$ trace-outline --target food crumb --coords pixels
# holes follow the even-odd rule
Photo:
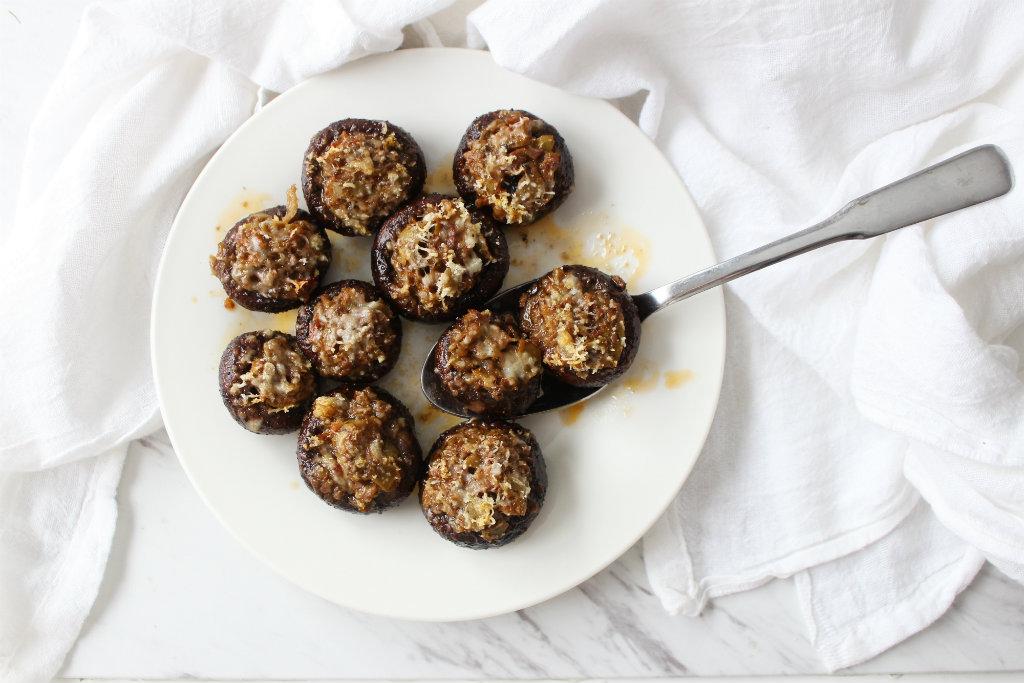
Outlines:
[[[291,490],[298,490],[299,486],[298,482],[293,480],[289,482],[289,486]]]
[[[235,310],[236,306],[235,302],[229,298],[224,299],[224,308],[228,310]]]

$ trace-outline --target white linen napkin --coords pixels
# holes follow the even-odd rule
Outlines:
[[[710,598],[795,575],[813,641],[829,671],[859,663],[925,627],[944,612],[986,560],[1024,582],[1024,395],[1019,358],[1024,337],[1024,197],[1019,190],[999,200],[870,242],[837,244],[727,285],[728,353],[723,397],[706,447],[680,496],[644,541],[645,557],[653,588],[669,610],[696,615]],[[931,4],[872,1],[824,5],[774,2],[646,4],[594,1],[560,7],[520,1],[486,4],[470,20],[500,64],[574,91],[609,98],[647,94],[638,120],[679,170],[701,210],[719,255],[732,256],[822,220],[851,199],[978,143],[999,143],[1019,167],[1024,161],[1024,47],[1016,36],[1024,8],[1012,3],[978,2]]]
[[[402,28],[448,4],[441,1],[374,3],[231,1],[217,2],[103,2],[86,9],[73,48],[31,130],[15,219],[2,236],[0,267],[5,291],[3,325],[0,329],[0,374],[7,388],[0,416],[0,578],[0,681],[41,681],[53,676],[76,637],[96,594],[109,551],[116,516],[115,491],[128,442],[159,424],[148,347],[149,310],[156,265],[177,206],[207,158],[260,104],[262,91],[282,91],[303,79],[369,53],[394,49],[403,41]]]

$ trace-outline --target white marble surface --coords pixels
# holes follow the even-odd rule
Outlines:
[[[776,581],[754,591],[718,600],[698,618],[668,616],[649,592],[639,546],[586,583],[554,599],[518,613],[474,622],[438,624],[395,621],[353,612],[304,593],[256,562],[214,519],[189,484],[163,431],[132,446],[119,491],[119,521],[110,562],[97,603],[60,675],[71,678],[222,679],[599,678],[821,673],[822,669],[807,636],[790,581]],[[850,672],[1024,671],[1024,588],[987,567],[942,619],[926,631]]]
[[[119,490],[119,521],[110,561],[98,600],[62,670],[62,677],[101,679],[475,679],[516,678],[541,679],[628,678],[819,673],[822,669],[808,638],[790,581],[777,581],[750,592],[717,600],[698,619],[666,615],[649,591],[638,546],[586,583],[556,598],[518,613],[475,622],[444,624],[409,623],[368,616],[332,605],[297,589],[258,563],[219,525],[190,486],[163,431],[132,446]],[[848,673],[1024,671],[1024,588],[987,566],[944,617],[924,632]],[[16,195],[24,139],[33,115],[64,58],[86,0],[16,0],[4,2],[0,18],[0,91],[0,202],[9,207]],[[1013,681],[1015,673],[996,678]]]

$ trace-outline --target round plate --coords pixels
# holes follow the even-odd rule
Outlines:
[[[386,119],[408,130],[425,150],[429,189],[450,190],[451,157],[464,130],[477,115],[499,108],[523,108],[551,122],[565,137],[576,167],[576,190],[562,207],[537,225],[507,230],[514,263],[505,285],[515,284],[565,262],[581,262],[623,275],[633,292],[644,291],[715,262],[701,219],[676,173],[646,136],[608,102],[571,95],[498,68],[485,52],[449,49],[406,50],[367,58],[307,81],[280,96],[245,123],[211,159],[184,200],[167,241],[157,281],[152,322],[152,354],[157,387],[167,431],[192,484],[223,524],[254,554],[288,580],[337,604],[384,616],[436,621],[478,618],[517,610],[567,591],[608,565],[640,538],[676,495],[700,452],[714,414],[722,378],[725,344],[725,315],[720,291],[711,291],[662,311],[645,322],[640,352],[631,371],[613,386],[582,406],[522,420],[538,437],[549,467],[547,500],[533,526],[515,542],[498,549],[472,550],[457,547],[432,532],[414,497],[380,515],[354,515],[326,506],[301,483],[295,456],[296,436],[261,436],[246,432],[228,416],[218,393],[217,364],[227,342],[242,331],[271,328],[293,331],[294,313],[270,315],[229,308],[208,263],[225,231],[240,215],[284,202],[287,188],[299,182],[300,163],[310,137],[331,122],[348,117]],[[428,408],[417,383],[425,353],[444,327],[404,322],[405,339],[399,366],[379,383],[409,405],[425,453],[438,434],[456,421]],[[334,257],[328,281],[349,277],[369,278],[369,239],[331,235]]]

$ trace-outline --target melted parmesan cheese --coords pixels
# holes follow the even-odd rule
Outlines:
[[[386,122],[381,135],[370,135],[357,131],[342,131],[324,153],[309,160],[319,167],[322,179],[324,204],[344,223],[358,234],[370,235],[372,223],[392,212],[406,199],[411,176],[409,168],[405,165],[405,155],[401,141],[392,133],[388,133]]]
[[[296,187],[292,186],[288,192],[288,202],[284,213],[281,217],[265,212],[254,213],[238,224],[233,237],[233,245],[227,244],[227,239],[219,245],[217,255],[211,258],[211,268],[220,278],[225,272],[239,289],[251,291],[270,297],[306,300],[318,283],[321,270],[329,264],[329,258],[326,240],[315,225],[303,220],[295,220],[298,210]]]
[[[500,400],[508,393],[522,390],[541,371],[541,355],[536,346],[521,339],[510,316],[494,318],[490,311],[479,312],[471,309],[448,332],[447,351],[447,367],[455,371],[442,376],[442,380],[455,395],[485,392]]]
[[[553,151],[553,135],[535,135],[543,130],[544,122],[513,111],[502,111],[481,133],[479,137],[468,144],[464,157],[466,168],[471,177],[474,191],[478,196],[477,205],[490,205],[495,218],[510,224],[530,223],[537,212],[550,202],[555,193],[556,180],[555,172],[560,162],[560,153]]]
[[[485,266],[494,261],[479,223],[475,222],[460,199],[444,198],[419,219],[410,221],[399,233],[391,244],[393,265],[397,276],[398,294],[412,299],[426,311],[433,313],[449,310],[450,301],[470,291]]]
[[[397,489],[402,477],[402,471],[397,444],[388,434],[388,424],[394,412],[388,403],[379,399],[371,388],[356,391],[350,399],[339,395],[320,396],[315,400],[311,414],[319,422],[319,428],[309,441],[316,449],[311,480],[320,492],[330,492],[336,499],[347,495],[359,510],[370,509],[376,496]]]
[[[575,274],[559,268],[541,278],[539,290],[528,299],[524,308],[523,323],[528,335],[542,347],[545,364],[557,367],[566,367],[581,375],[591,374],[617,365],[625,345],[625,318],[620,305],[609,293],[597,288],[587,288]]]
[[[307,340],[319,358],[321,370],[329,375],[357,375],[366,373],[374,363],[382,363],[387,359],[389,350],[396,341],[396,335],[391,325],[392,311],[383,301],[376,299],[368,301],[364,292],[357,288],[344,288],[331,298],[325,294],[317,300],[309,326]]]
[[[490,542],[499,538],[508,527],[508,518],[526,515],[530,491],[530,468],[527,461],[531,447],[517,433],[478,423],[465,423],[464,427],[448,435],[440,449],[432,455],[423,485],[423,505],[436,513],[443,513],[448,517],[453,531],[478,533]]]
[[[254,350],[247,353],[242,360],[249,364],[249,370],[238,377],[237,381],[229,388],[229,394],[238,398],[242,405],[264,404],[270,412],[286,411],[307,400],[315,389],[309,379],[311,368],[308,360],[285,336],[275,336],[264,342],[258,354]]]

